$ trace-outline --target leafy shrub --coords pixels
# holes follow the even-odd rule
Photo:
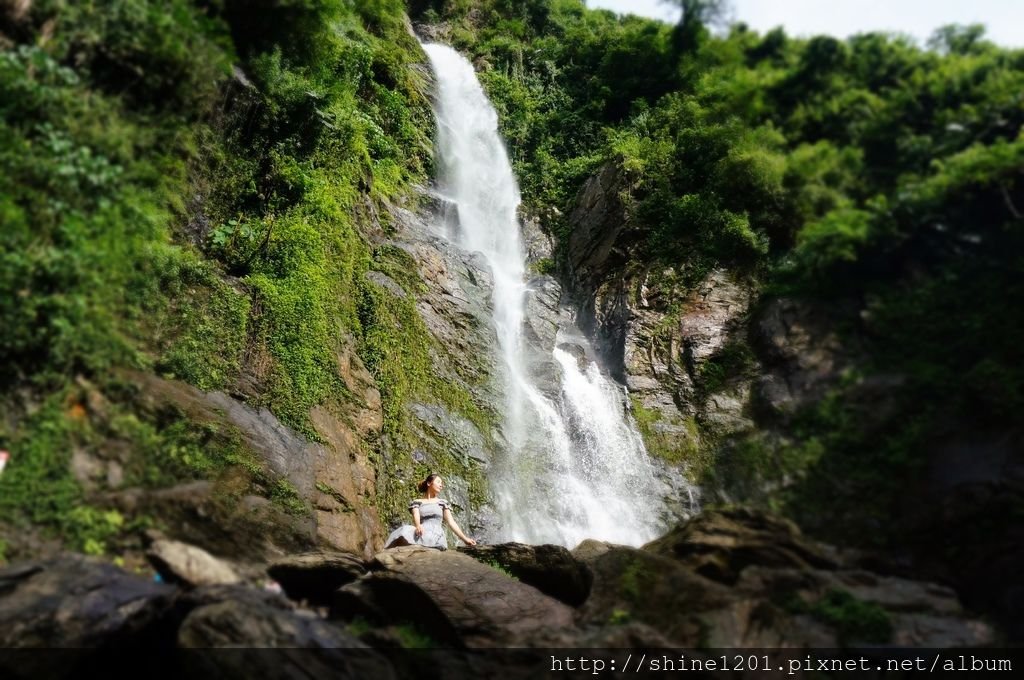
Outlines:
[[[832,626],[836,629],[841,644],[864,643],[884,644],[890,641],[892,633],[892,624],[887,613],[880,605],[859,600],[847,591],[839,590],[830,590],[826,595],[808,608],[809,613]]]
[[[121,531],[125,521],[123,516],[115,510],[101,510],[92,506],[83,505],[73,508],[68,514],[66,520],[66,532],[75,547],[90,555],[103,555],[107,549],[107,541]]]

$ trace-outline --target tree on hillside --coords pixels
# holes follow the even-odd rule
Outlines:
[[[975,51],[985,43],[983,39],[986,31],[984,24],[976,24],[964,25],[952,24],[937,28],[927,42],[928,47],[936,50],[943,54],[957,54],[964,55]]]
[[[707,26],[725,22],[729,15],[731,7],[729,0],[662,0],[663,3],[680,7],[682,13],[673,35],[673,48],[677,55],[694,51],[700,43],[707,32]]]

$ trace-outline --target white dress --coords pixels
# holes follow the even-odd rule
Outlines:
[[[443,514],[445,509],[449,508],[448,502],[442,499],[422,500],[413,501],[409,506],[410,513],[414,508],[419,508],[420,514],[420,523],[423,530],[421,536],[415,537],[415,527],[410,524],[403,525],[391,533],[385,543],[385,548],[389,548],[407,545],[420,545],[444,550],[448,548],[446,535],[443,525]]]

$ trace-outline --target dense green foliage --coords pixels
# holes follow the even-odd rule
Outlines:
[[[980,27],[946,27],[923,49],[901,35],[865,34],[843,41],[827,37],[794,40],[779,29],[760,36],[739,23],[718,38],[705,28],[720,3],[683,2],[689,13],[678,26],[587,9],[577,0],[412,2],[424,21],[444,21],[451,41],[474,55],[497,107],[529,208],[546,219],[560,241],[563,264],[569,227],[565,219],[584,180],[604,163],[618,164],[628,178],[622,192],[631,225],[642,238],[633,262],[673,267],[683,284],[694,285],[716,266],[747,274],[766,294],[803,298],[834,312],[833,324],[860,352],[855,370],[827,399],[785,424],[783,440],[755,436],[728,445],[716,483],[745,478],[789,482],[769,500],[821,532],[881,544],[905,538],[903,491],[923,474],[935,445],[949,437],[1015,431],[1024,400],[1024,130],[1024,54],[987,43]],[[717,358],[698,375],[699,389],[709,390],[750,369],[749,353],[740,337],[736,356]],[[891,387],[883,410],[857,390],[861,377],[887,376]]]
[[[347,397],[336,370],[336,351],[349,336],[372,355],[401,322],[372,310],[384,304],[363,276],[375,263],[368,232],[386,227],[369,218],[374,203],[399,196],[428,170],[431,117],[419,77],[408,65],[421,57],[403,24],[403,5],[397,1],[283,0],[207,2],[128,0],[101,3],[44,0],[0,11],[0,323],[0,401],[6,416],[0,424],[0,445],[15,452],[13,464],[0,480],[0,506],[7,521],[56,526],[73,542],[97,551],[105,534],[121,528],[104,509],[94,509],[68,467],[74,449],[98,450],[123,440],[152,459],[143,469],[126,471],[129,481],[151,484],[212,475],[226,464],[249,471],[257,489],[291,509],[295,496],[248,459],[230,432],[206,432],[200,423],[150,421],[133,411],[131,391],[118,388],[117,370],[136,367],[185,380],[203,389],[231,388],[245,374],[250,383],[247,393],[271,408],[285,422],[310,434],[309,407]],[[123,398],[102,416],[77,405],[75,381],[85,379]],[[386,399],[404,397],[384,369],[377,371]],[[405,363],[391,356],[386,370],[400,375]]]

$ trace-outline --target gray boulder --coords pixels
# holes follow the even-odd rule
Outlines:
[[[52,560],[20,564],[0,570],[0,647],[91,647],[101,644],[128,644],[143,638],[153,624],[166,614],[175,591],[174,587],[140,578],[99,560],[75,554],[63,554]]]
[[[162,539],[153,542],[146,555],[150,562],[166,582],[179,583],[189,586],[229,584],[237,583],[240,579],[231,566],[198,547],[177,541]]]
[[[573,626],[573,613],[571,608],[498,570],[457,552],[410,546],[384,551],[375,557],[372,573],[340,590],[331,613],[336,616],[366,616],[379,621],[410,621],[438,642],[468,647],[528,646],[542,639],[546,632]]]
[[[201,677],[378,678],[394,678],[395,674],[390,661],[341,628],[321,619],[311,612],[293,609],[282,598],[251,589],[222,588],[208,589],[192,597],[200,600],[182,622],[177,634],[177,646],[193,651],[183,657],[188,675],[197,674]],[[245,648],[234,651],[225,648]]]
[[[589,594],[592,576],[588,569],[564,547],[555,545],[528,545],[520,543],[504,543],[504,544],[463,547],[459,550],[479,561],[506,570],[514,577],[571,606],[577,606],[583,603]]]
[[[298,601],[304,600],[316,605],[328,605],[335,592],[344,585],[357,579],[366,573],[366,566],[362,559],[349,553],[331,552],[310,552],[281,559],[272,564],[267,570],[268,574],[281,585],[285,593],[291,598]]]
[[[804,569],[812,568],[834,569],[837,565],[821,548],[804,539],[795,525],[787,520],[745,507],[719,511],[706,512],[688,522],[679,525],[664,536],[643,546],[645,551],[674,559],[700,575],[718,582],[730,585],[736,583],[743,569],[750,565]]]

